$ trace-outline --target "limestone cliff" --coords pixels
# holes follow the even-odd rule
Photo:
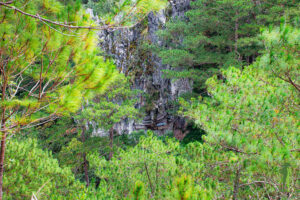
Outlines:
[[[172,108],[172,103],[180,94],[191,91],[191,84],[188,79],[183,79],[172,81],[163,77],[162,69],[169,69],[169,66],[163,65],[158,57],[152,52],[141,47],[146,42],[152,44],[164,45],[163,41],[160,41],[156,34],[156,30],[164,28],[166,22],[172,18],[184,16],[184,12],[189,9],[189,0],[175,0],[170,2],[168,8],[157,13],[150,13],[146,19],[136,26],[130,29],[124,29],[116,31],[102,31],[98,33],[99,37],[99,45],[104,51],[104,56],[113,59],[116,65],[121,72],[131,77],[132,84],[132,88],[142,90],[144,94],[139,96],[137,108],[141,108],[141,112],[144,112],[144,117],[142,121],[124,120],[115,126],[115,129],[119,134],[130,133],[135,130],[146,129],[156,130],[160,135],[169,130],[174,131],[175,136],[179,138],[183,136],[186,125],[185,120],[171,112]],[[103,133],[94,126],[94,134],[98,134],[103,135]]]

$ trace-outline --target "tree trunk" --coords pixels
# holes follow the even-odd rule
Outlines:
[[[144,164],[147,176],[151,191],[151,197],[155,196],[154,195],[154,187],[153,187],[149,173],[149,172],[146,162],[144,162]]]
[[[236,175],[234,183],[233,198],[231,199],[236,200],[237,200],[237,198],[239,187],[240,170],[241,170],[239,166],[238,167],[238,168],[236,172]]]
[[[239,20],[237,16],[238,16],[238,14],[240,13],[236,12],[236,15],[237,19],[236,17],[235,24],[235,43],[234,47],[236,59],[239,60],[240,60],[240,55],[238,51],[238,34],[239,24]]]
[[[6,146],[6,138],[7,134],[6,125],[6,117],[5,119],[6,107],[4,106],[0,109],[2,110],[1,121],[0,132],[2,136],[1,135],[1,140],[0,159],[0,200],[2,200],[3,196],[3,180],[4,166],[4,162]],[[1,75],[4,77],[2,88],[2,101],[4,101],[6,97],[6,88],[7,82],[4,74]],[[3,72],[3,69],[2,70]]]
[[[86,159],[86,153],[84,153],[83,156],[84,164],[84,168],[85,176],[86,186],[88,187],[90,183],[89,183],[88,168],[88,163]]]
[[[4,165],[5,150],[6,146],[6,137],[7,133],[5,129],[6,129],[5,122],[3,118],[1,124],[1,129],[5,130],[1,132],[2,134],[1,144],[0,157],[0,200],[2,200],[3,192],[3,181]]]
[[[84,170],[86,185],[88,187],[90,183],[89,183],[88,168],[88,163],[86,157],[86,153],[84,153],[86,152],[82,153],[83,159]],[[85,141],[85,128],[84,123],[82,127],[81,139],[84,144]]]
[[[110,142],[109,146],[110,144],[110,150],[108,160],[111,160],[113,156],[113,127],[111,127],[109,131],[109,136]]]

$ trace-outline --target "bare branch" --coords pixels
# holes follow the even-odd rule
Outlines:
[[[235,152],[245,154],[251,155],[256,154],[258,153],[252,152],[245,152],[235,147],[228,146],[224,144],[221,142],[220,143],[220,144],[222,147]]]
[[[11,95],[10,99],[12,100],[15,96],[16,95],[20,88],[21,83],[23,82],[23,78],[21,74],[20,79],[21,79],[18,84],[16,88],[14,93]]]

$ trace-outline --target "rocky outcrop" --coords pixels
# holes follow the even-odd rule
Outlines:
[[[163,70],[170,67],[162,64],[160,60],[151,50],[143,48],[143,43],[162,45],[165,43],[160,40],[156,34],[156,30],[164,28],[166,22],[175,17],[180,17],[184,16],[184,12],[189,9],[189,0],[172,0],[168,8],[157,13],[150,13],[146,19],[133,28],[111,32],[106,30],[99,32],[99,44],[104,51],[104,56],[113,59],[116,65],[121,72],[131,77],[132,84],[132,88],[141,90],[145,93],[140,95],[136,107],[141,109],[144,113],[144,117],[142,121],[124,120],[115,126],[115,129],[119,134],[130,133],[135,130],[146,129],[156,130],[157,132],[162,134],[168,130],[174,131],[175,135],[179,138],[183,136],[186,125],[185,120],[169,112],[174,108],[172,102],[181,94],[192,90],[191,83],[186,79],[172,81],[163,77]],[[100,130],[94,129],[94,134],[103,134]]]

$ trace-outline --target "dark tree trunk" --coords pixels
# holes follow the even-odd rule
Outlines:
[[[238,39],[239,35],[238,34],[239,24],[239,20],[240,19],[236,18],[235,23],[235,43],[234,48],[237,61],[238,60],[240,60],[240,55],[238,51]],[[236,12],[236,16],[238,16],[238,14],[240,13]]]
[[[3,180],[4,166],[4,162],[6,146],[6,138],[7,134],[6,125],[6,117],[5,119],[6,107],[4,106],[0,109],[2,110],[1,121],[0,131],[1,135],[1,140],[0,159],[0,200],[2,200],[3,196]],[[1,75],[4,77],[2,88],[2,101],[4,101],[6,97],[6,84],[7,82],[4,74]]]
[[[84,153],[86,152],[82,153],[83,159],[84,170],[86,185],[88,187],[90,183],[89,183],[88,168],[88,162],[86,158],[86,153]],[[85,127],[83,124],[82,128],[81,139],[84,144],[85,141]]]
[[[236,200],[237,200],[237,198],[239,187],[240,170],[241,170],[239,166],[236,172],[236,175],[234,183],[233,198],[231,199]]]
[[[89,183],[88,168],[88,163],[86,159],[86,153],[83,154],[84,166],[84,170],[85,176],[86,186],[88,187],[90,183]]]
[[[109,146],[110,144],[110,150],[108,160],[111,160],[113,156],[113,133],[114,135],[113,130],[114,132],[113,127],[111,127],[109,131],[109,137],[110,141]]]
[[[1,144],[0,157],[0,200],[2,200],[3,192],[3,180],[4,166],[4,162],[6,146],[6,137],[7,133],[5,129],[6,129],[5,125],[5,121],[2,125],[1,123],[1,129],[5,130],[1,132],[2,134]]]

